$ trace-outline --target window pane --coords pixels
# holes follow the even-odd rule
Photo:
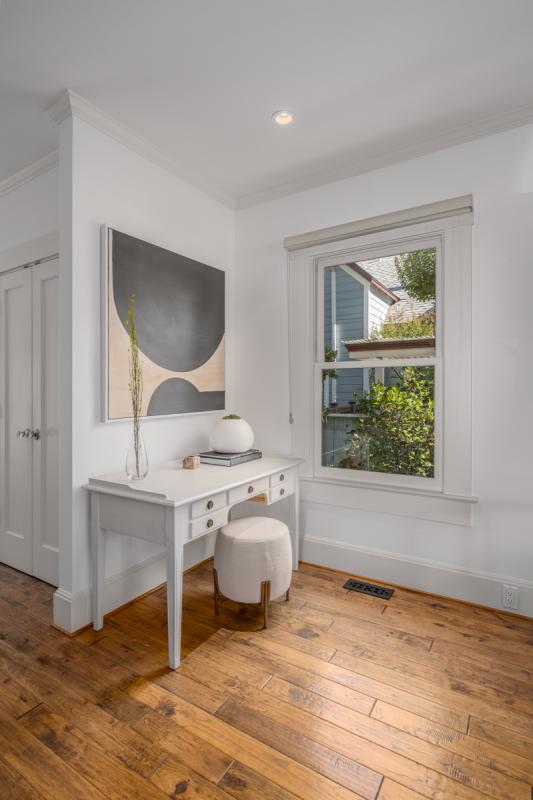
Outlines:
[[[434,367],[402,366],[382,368],[360,368],[322,371],[322,465],[351,470],[362,470],[379,473],[418,476],[432,478],[434,474]]]
[[[431,356],[435,354],[436,305],[436,248],[430,248],[364,261],[347,263],[324,269],[324,361],[362,360],[367,358],[392,357],[404,358]]]

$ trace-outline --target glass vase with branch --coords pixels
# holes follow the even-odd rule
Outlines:
[[[133,428],[133,434],[126,460],[126,474],[129,480],[140,480],[146,477],[148,470],[148,460],[144,441],[141,429],[141,425],[143,398],[143,366],[138,341],[135,313],[136,295],[131,294],[128,312],[128,318],[125,323],[129,339],[129,380],[128,387],[131,400]]]

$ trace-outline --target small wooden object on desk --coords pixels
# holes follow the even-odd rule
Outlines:
[[[194,469],[199,468],[201,463],[199,455],[191,455],[183,458],[183,469]]]

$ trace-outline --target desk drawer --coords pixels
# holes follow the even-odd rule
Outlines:
[[[292,470],[288,469],[271,475],[270,480],[270,486],[273,487],[283,483],[287,483],[292,481]]]
[[[268,477],[265,477],[241,486],[239,486],[229,490],[229,504],[231,505],[245,500],[269,489],[269,482]]]
[[[215,511],[226,506],[227,505],[226,498],[226,492],[212,495],[192,503],[191,514],[192,520]]]
[[[291,475],[286,480],[271,488],[270,495],[270,502],[272,503],[282,499],[293,494],[294,490],[294,483]]]
[[[226,524],[228,520],[228,509],[225,507],[195,520],[190,523],[190,540],[216,530]]]

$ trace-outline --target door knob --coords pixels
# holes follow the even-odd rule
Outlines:
[[[27,428],[23,430],[18,430],[16,433],[17,438],[20,439],[25,438],[29,438],[33,434],[32,433],[31,429]]]
[[[41,436],[41,433],[39,429],[33,429],[30,434],[32,439],[37,440],[39,440]]]

